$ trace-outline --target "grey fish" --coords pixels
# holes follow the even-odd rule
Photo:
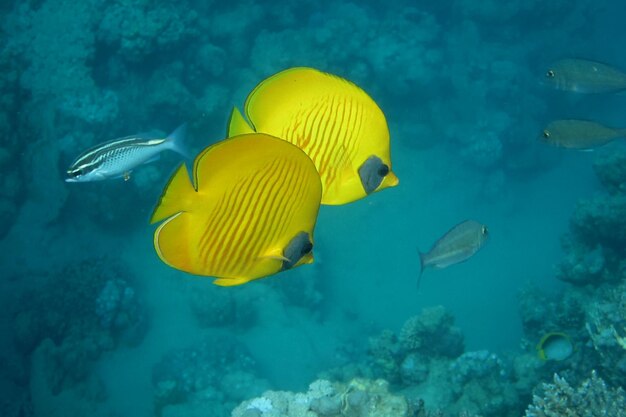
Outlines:
[[[474,220],[467,220],[455,226],[437,240],[429,252],[425,253],[419,252],[421,268],[420,275],[420,279],[424,269],[431,266],[435,268],[442,269],[454,264],[462,262],[468,259],[478,251],[485,243],[488,236],[488,227]]]
[[[580,59],[564,59],[553,63],[546,72],[546,80],[557,89],[581,93],[603,93],[620,91],[626,89],[626,73],[619,70],[608,65],[592,61]]]
[[[183,144],[186,132],[186,124],[182,124],[166,138],[160,138],[150,134],[142,134],[115,139],[95,146],[87,150],[77,157],[67,171],[66,182],[83,182],[104,180],[112,178],[121,178],[128,179],[131,171],[139,165],[158,159],[161,152],[169,149],[187,157]]]
[[[626,137],[626,129],[616,129],[604,126],[598,123],[590,121],[569,119],[557,120],[549,123],[543,131],[540,139],[549,144],[555,146],[573,149],[590,149],[604,145],[616,139]]]

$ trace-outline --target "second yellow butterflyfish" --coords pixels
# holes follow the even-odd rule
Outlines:
[[[253,133],[236,136],[208,147],[197,156],[194,162],[191,181],[184,163],[171,177],[152,215],[151,223],[165,220],[154,233],[154,246],[160,258],[171,267],[194,274],[216,277],[215,284],[228,286],[241,284],[307,263],[312,263],[313,233],[319,209],[322,192],[320,177],[311,159],[299,148],[283,140],[264,134]]]
[[[261,82],[247,97],[244,108],[247,121],[235,107],[230,119],[228,135],[232,136],[243,133],[260,132],[279,137],[303,149],[313,161],[321,177],[323,188],[322,204],[337,205],[348,203],[362,198],[376,191],[397,185],[398,179],[391,169],[389,129],[383,112],[371,97],[360,88],[346,79],[311,68],[295,67],[278,73]]]

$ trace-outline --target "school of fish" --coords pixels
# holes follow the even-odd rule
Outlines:
[[[620,70],[605,64],[589,60],[568,58],[556,61],[546,70],[545,77],[548,84],[559,90],[585,94],[617,93],[626,90],[626,74]],[[626,129],[608,127],[595,121],[570,119],[552,121],[544,128],[539,137],[542,142],[558,147],[582,150],[591,150],[609,143],[617,139],[626,137]]]
[[[202,150],[195,158],[191,170],[183,162],[168,181],[151,217],[151,223],[160,223],[154,234],[154,247],[161,260],[171,267],[193,274],[213,277],[215,284],[225,286],[238,285],[313,262],[314,230],[321,205],[342,205],[361,199],[375,192],[398,185],[399,181],[392,169],[389,128],[384,114],[374,100],[362,89],[344,78],[311,68],[295,67],[277,73],[260,82],[245,99],[243,115],[236,106],[232,109],[225,139]],[[182,125],[166,138],[156,134],[139,134],[112,140],[91,148],[80,154],[67,170],[66,182],[86,182],[117,178],[129,179],[132,171],[139,166],[157,159],[163,150],[172,150],[187,158],[184,142],[186,126]],[[553,63],[546,72],[546,81],[557,89],[581,93],[605,93],[626,90],[626,74],[605,64],[581,59],[563,59]],[[427,267],[442,268],[468,260],[484,246],[488,236],[488,227],[476,220],[467,220],[450,229],[425,253],[418,252],[420,265],[418,283]],[[626,129],[607,127],[594,121],[567,119],[549,122],[539,138],[550,145],[573,149],[592,149],[626,136]],[[549,352],[547,341],[564,340],[552,335],[541,343],[545,352]]]

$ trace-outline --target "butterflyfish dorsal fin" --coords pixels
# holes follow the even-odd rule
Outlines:
[[[162,195],[154,210],[150,219],[150,223],[153,224],[182,211],[190,204],[196,191],[190,180],[185,164],[182,163],[171,178],[166,186]]]
[[[250,125],[245,119],[242,114],[237,107],[233,107],[229,119],[228,126],[227,137],[231,137],[243,134],[254,133],[254,129]]]

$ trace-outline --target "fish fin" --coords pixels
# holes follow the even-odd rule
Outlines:
[[[186,159],[191,159],[191,154],[187,148],[186,144],[187,128],[187,123],[183,123],[177,128],[165,139],[169,144],[169,148],[175,152],[180,154]]]
[[[252,279],[246,278],[220,278],[213,281],[213,284],[220,286],[232,286],[241,285],[246,283],[250,281]]]
[[[153,224],[180,212],[185,210],[196,191],[192,184],[187,171],[186,165],[182,163],[172,176],[166,186],[150,218],[150,223]]]
[[[143,164],[147,164],[160,160],[160,152],[144,162]]]
[[[227,137],[231,137],[243,134],[251,133],[255,133],[254,129],[250,125],[245,119],[239,109],[235,106],[231,112],[228,123],[227,133]]]
[[[424,258],[425,254],[418,250],[418,252],[420,263],[420,268],[418,278],[416,284],[416,288],[419,289],[424,269]]]
[[[284,262],[291,262],[291,260],[283,255],[283,253],[281,249],[276,249],[270,251],[264,255],[260,256],[261,259],[273,259],[278,260]]]

